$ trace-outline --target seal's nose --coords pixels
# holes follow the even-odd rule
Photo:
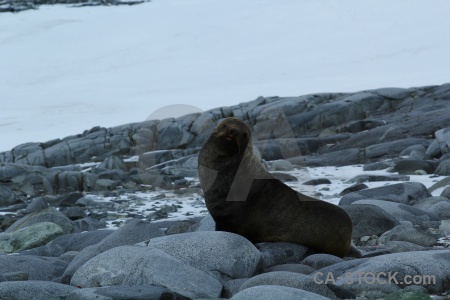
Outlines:
[[[230,127],[229,132],[232,136],[235,136],[237,133],[237,129],[233,128],[231,128]]]

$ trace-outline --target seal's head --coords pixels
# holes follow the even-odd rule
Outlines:
[[[242,155],[247,148],[252,146],[251,137],[251,131],[249,127],[246,123],[239,119],[235,118],[226,118],[216,127],[212,135],[214,143],[216,144],[219,154],[225,156]]]

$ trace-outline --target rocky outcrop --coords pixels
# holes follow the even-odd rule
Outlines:
[[[20,145],[9,151],[0,153],[0,162],[52,167],[96,161],[101,161],[112,155],[127,157],[139,155],[141,163],[146,167],[197,153],[217,122],[224,117],[237,117],[247,122],[254,129],[254,143],[265,160],[292,159],[296,164],[317,165],[335,165],[363,163],[396,156],[408,147],[420,145],[425,148],[431,147],[426,155],[436,157],[448,152],[448,136],[446,127],[450,127],[450,120],[448,116],[450,112],[450,83],[438,86],[405,89],[395,88],[388,88],[352,93],[319,94],[296,97],[261,97],[253,101],[233,106],[214,109],[202,113],[192,114],[175,119],[154,120],[108,128],[96,127],[77,135],[41,143],[29,143]],[[435,133],[438,141],[433,144]]]

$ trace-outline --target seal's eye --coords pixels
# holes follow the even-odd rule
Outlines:
[[[219,127],[222,129],[228,128],[227,127],[227,125],[225,124],[223,124]]]

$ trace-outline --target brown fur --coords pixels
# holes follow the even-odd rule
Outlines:
[[[217,126],[201,150],[199,156],[199,171],[200,183],[204,192],[206,205],[216,223],[216,230],[232,232],[242,235],[254,243],[261,242],[291,242],[311,247],[321,252],[327,253],[342,257],[348,253],[350,247],[352,230],[352,221],[346,212],[337,206],[305,195],[295,191],[277,179],[266,170],[257,157],[253,154],[250,128],[241,120],[234,118],[227,118]]]

